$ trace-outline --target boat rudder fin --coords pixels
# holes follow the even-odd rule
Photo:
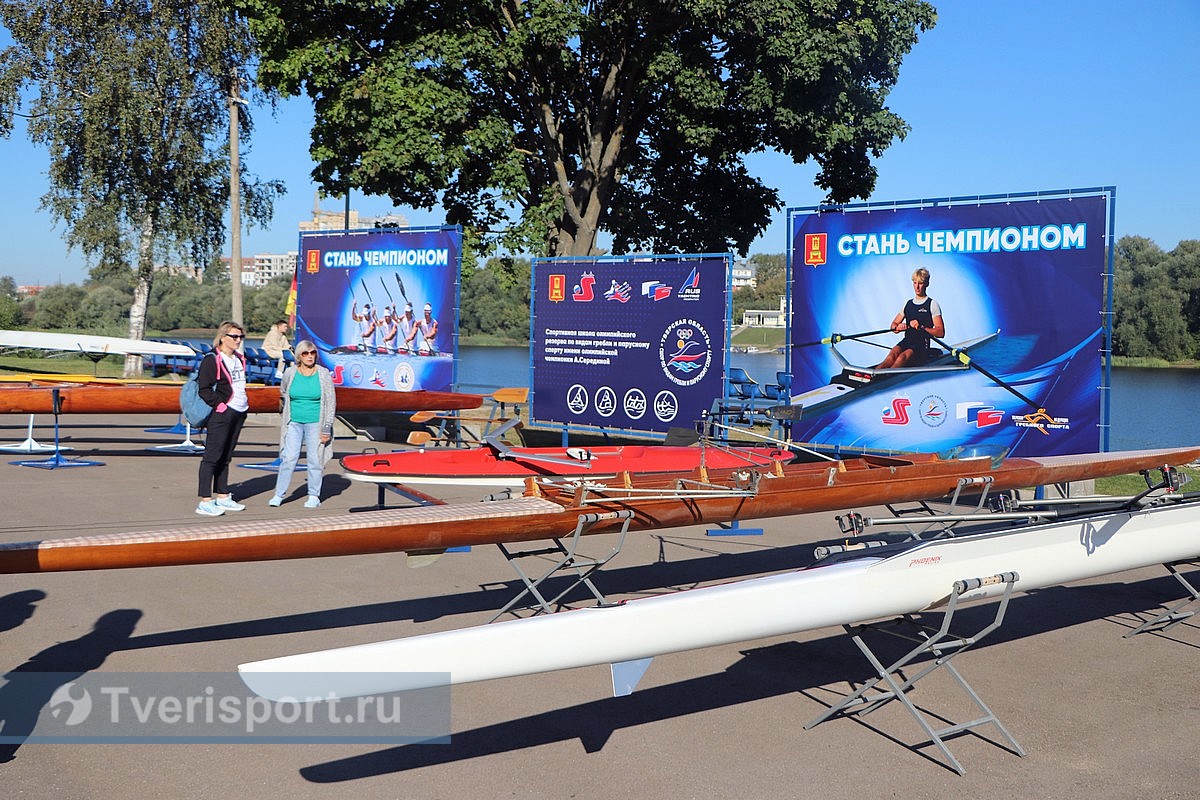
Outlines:
[[[640,659],[610,663],[613,692],[613,697],[621,697],[631,695],[649,667],[654,657],[648,657]]]

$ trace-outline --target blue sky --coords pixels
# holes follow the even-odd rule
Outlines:
[[[879,180],[871,201],[903,201],[917,198],[1116,186],[1115,234],[1146,236],[1168,251],[1185,239],[1200,239],[1200,4],[1197,0],[1160,0],[1135,6],[1115,0],[949,0],[939,4],[939,25],[924,35],[903,63],[899,82],[887,102],[913,129],[905,140],[895,143],[878,162]],[[81,282],[87,268],[79,252],[68,252],[49,214],[38,209],[46,184],[47,156],[17,133],[0,144],[5,179],[0,202],[0,275],[11,275],[19,284]],[[243,156],[252,173],[285,181],[289,193],[277,202],[271,229],[243,232],[243,254],[296,250],[298,221],[310,217],[315,191],[307,148],[312,109],[302,97],[285,103],[274,119],[265,108],[256,112],[256,134]],[[750,169],[778,188],[788,208],[820,203],[823,193],[812,185],[813,164],[797,165],[776,154],[752,156]],[[750,252],[786,251],[786,213],[780,210]],[[352,195],[353,208],[373,217],[393,210],[387,198]],[[442,224],[440,213],[398,208],[414,225]],[[341,198],[328,198],[322,204],[331,211],[344,207]]]

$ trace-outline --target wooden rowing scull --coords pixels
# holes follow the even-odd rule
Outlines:
[[[530,480],[525,495],[510,499],[288,520],[256,521],[0,544],[0,573],[23,573],[287,559],[392,552],[429,552],[459,546],[538,540],[566,536],[574,529],[581,514],[596,514],[599,520],[587,529],[589,534],[619,529],[616,512],[632,510],[631,530],[647,530],[773,517],[942,497],[965,485],[989,486],[992,491],[1078,481],[1191,462],[1200,456],[1200,447],[1032,458],[988,459],[942,459],[930,454],[901,458],[869,456],[828,463],[776,465],[770,473],[744,469],[643,478],[628,472],[609,482]]]

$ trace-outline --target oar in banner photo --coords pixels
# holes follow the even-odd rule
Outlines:
[[[964,350],[957,348],[941,339],[930,334],[926,333],[930,340],[946,350],[957,360],[965,366],[974,369],[1034,409],[1036,417],[1044,417],[1046,421],[1052,419],[1044,405],[1031,399],[1010,384],[980,365],[968,354]],[[1034,426],[1044,435],[1050,434],[1039,424]]]

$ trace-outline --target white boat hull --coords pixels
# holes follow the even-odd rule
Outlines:
[[[594,608],[249,663],[238,667],[244,680],[255,693],[273,700],[361,696],[449,683],[464,683],[600,664],[633,661],[663,654],[905,614],[938,607],[947,600],[956,581],[1014,572],[1019,576],[1015,589],[1026,591],[1200,555],[1200,500],[924,542],[887,558],[866,558],[672,594],[633,600],[620,605]],[[963,601],[996,596],[1004,590],[1003,582],[966,592]]]
[[[69,333],[50,333],[31,331],[0,330],[0,347],[11,348],[22,348],[74,352],[126,355],[130,354],[191,357],[197,352],[185,345],[136,339]]]

